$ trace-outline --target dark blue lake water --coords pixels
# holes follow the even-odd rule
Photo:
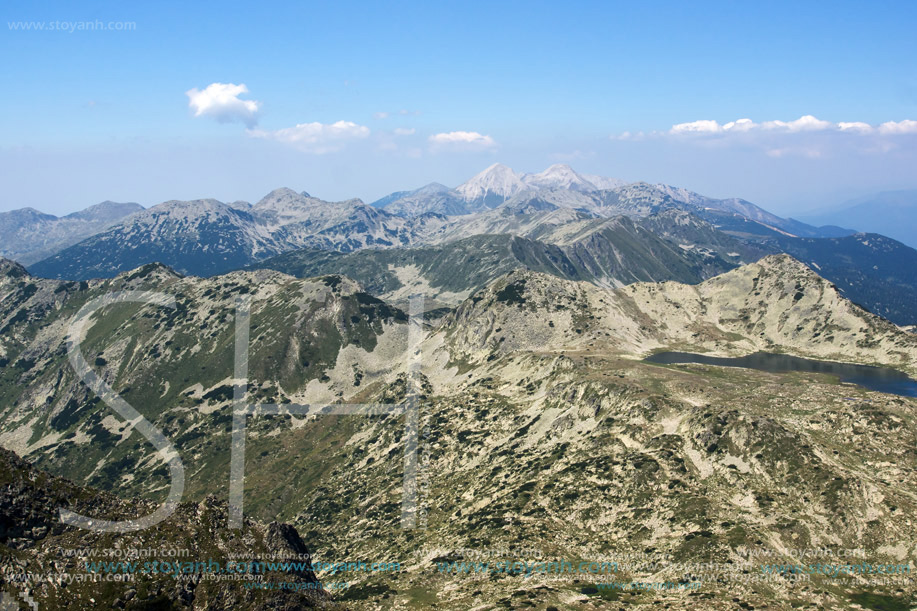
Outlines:
[[[777,373],[796,371],[822,373],[836,376],[843,382],[853,383],[874,391],[910,397],[917,397],[917,381],[896,369],[807,359],[786,355],[761,352],[738,358],[714,357],[697,354],[678,352],[662,352],[646,358],[645,362],[663,364],[696,363],[720,366],[748,368]]]

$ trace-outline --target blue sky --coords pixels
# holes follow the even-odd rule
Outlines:
[[[170,199],[256,200],[272,188],[284,185],[328,199],[359,197],[370,201],[389,192],[437,181],[453,186],[497,160],[526,172],[564,161],[583,172],[683,186],[714,196],[741,196],[787,216],[879,190],[917,187],[917,48],[915,3],[791,3],[571,2],[355,3],[351,2],[197,3],[53,2],[4,4],[0,26],[0,165],[0,210],[29,206],[58,214],[108,199],[152,205]],[[104,29],[86,29],[82,22],[101,23]]]

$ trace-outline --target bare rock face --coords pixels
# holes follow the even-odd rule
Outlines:
[[[200,504],[182,503],[173,516],[155,528],[126,534],[100,534],[61,524],[58,511],[62,507],[100,518],[120,520],[138,517],[153,510],[153,503],[135,500],[127,502],[112,495],[80,487],[37,470],[10,451],[0,450],[0,569],[4,578],[21,573],[34,576],[29,580],[12,580],[12,587],[26,586],[40,608],[65,608],[69,605],[92,604],[100,608],[119,608],[272,609],[335,608],[310,570],[254,570],[247,583],[288,583],[287,588],[247,588],[229,562],[288,558],[294,554],[308,562],[308,550],[294,527],[275,522],[268,526],[248,519],[239,533],[226,529],[226,503],[210,497]],[[52,587],[59,574],[90,576],[100,573],[132,576],[122,588],[89,588],[76,577],[65,587]]]
[[[26,277],[28,273],[23,266],[9,259],[0,258],[0,276],[4,277],[15,278]]]
[[[277,553],[289,553],[308,556],[309,552],[295,528],[290,525],[277,522],[273,522],[268,525],[266,537],[266,543],[271,551]]]
[[[296,528],[289,524],[274,521],[268,525],[264,538],[265,545],[274,557],[299,559],[299,561],[308,563],[312,559],[312,554],[305,544]],[[295,569],[290,572],[310,584],[318,582],[312,569]]]

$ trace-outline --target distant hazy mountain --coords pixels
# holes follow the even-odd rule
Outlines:
[[[438,183],[431,183],[421,188],[413,191],[403,191],[388,196],[370,205],[374,207],[383,208],[389,213],[407,217],[413,217],[422,215],[426,213],[435,213],[452,216],[457,215],[464,215],[486,209],[482,204],[476,205],[466,200],[455,191]]]
[[[489,167],[453,190],[437,183],[412,191],[396,192],[372,204],[396,215],[411,217],[431,212],[451,216],[488,215],[493,209],[502,211],[493,215],[498,225],[505,224],[502,219],[508,210],[515,214],[527,215],[540,211],[545,212],[562,208],[577,209],[594,215],[608,217],[620,215],[644,216],[675,207],[701,216],[726,232],[759,237],[784,234],[802,237],[836,237],[851,235],[854,231],[831,226],[816,227],[791,219],[781,218],[749,202],[738,198],[722,199],[711,198],[688,190],[661,184],[655,185],[639,182],[629,184],[617,179],[578,173],[567,164],[556,164],[539,173],[521,174],[500,163]],[[487,221],[463,219],[458,222],[483,227]],[[485,228],[473,233],[493,233]],[[461,235],[471,235],[468,231],[458,230]]]
[[[383,208],[394,202],[410,196],[421,194],[425,194],[451,191],[447,186],[434,182],[418,189],[412,190],[394,192],[375,201],[369,204],[374,207]]]
[[[16,260],[26,265],[36,262],[107,228],[133,213],[144,210],[139,204],[106,201],[62,217],[42,213],[32,208],[26,208],[0,213],[0,256]]]
[[[527,189],[527,185],[522,181],[522,177],[510,168],[502,164],[498,163],[489,167],[455,189],[466,201],[482,204],[488,208],[492,208],[504,202],[514,195]]]
[[[594,185],[600,190],[614,189],[629,184],[625,181],[620,179],[591,174],[579,174],[585,179]]]
[[[442,217],[428,215],[411,221],[368,206],[358,200],[330,203],[285,188],[273,191],[253,206],[241,202],[231,205],[214,200],[178,201],[165,202],[135,215],[109,229],[30,267],[36,275],[55,278],[80,279],[95,277],[109,277],[150,262],[161,262],[182,272],[197,275],[211,275],[239,268],[258,260],[300,248],[318,248],[347,251],[370,246],[382,247],[401,246],[416,242],[415,231],[429,231],[428,224],[437,226],[443,222]]]
[[[748,201],[737,198],[720,199],[710,198],[687,190],[666,185],[656,185],[656,187],[677,201],[687,205],[701,213],[706,213],[713,223],[715,218],[723,222],[730,218],[740,218],[744,221],[751,221],[762,225],[764,229],[781,234],[788,234],[800,237],[840,237],[853,234],[853,230],[830,225],[817,227],[792,219],[784,219],[773,214]]]
[[[395,192],[374,202],[371,206],[383,208],[392,213],[404,216],[414,216],[428,212],[450,215],[466,215],[495,208],[518,196],[532,198],[545,191],[560,191],[566,193],[588,193],[624,186],[624,182],[616,179],[593,175],[580,175],[567,164],[556,164],[539,173],[521,175],[505,165],[497,163],[489,167],[453,190],[438,183],[432,183],[417,190]]]
[[[522,181],[530,187],[537,189],[566,189],[574,191],[590,192],[602,189],[595,184],[573,170],[568,164],[556,164],[539,173],[523,175]]]
[[[445,228],[444,233],[468,235],[470,226],[475,233],[499,233],[506,224],[507,215],[529,215],[563,209],[572,209],[586,215],[605,217],[624,215],[643,218],[667,210],[682,210],[703,218],[723,231],[741,237],[765,237],[775,235],[810,237],[835,237],[851,235],[854,231],[833,227],[815,227],[797,221],[776,216],[749,202],[739,199],[716,200],[684,189],[638,182],[607,189],[583,191],[584,182],[566,173],[567,166],[551,166],[556,170],[549,175],[564,177],[558,183],[576,184],[579,188],[574,189],[552,186],[543,178],[548,172],[537,175],[542,186],[537,189],[530,188],[519,191],[492,210],[482,212],[467,219],[454,219],[451,223],[453,229]]]
[[[802,218],[808,222],[823,223],[831,223],[854,227],[858,230],[879,233],[893,238],[917,249],[917,189],[910,190],[889,191],[847,202],[834,211],[828,211]]]

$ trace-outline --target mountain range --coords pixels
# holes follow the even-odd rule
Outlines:
[[[521,174],[497,163],[453,189],[435,183],[414,191],[397,192],[370,205],[355,199],[332,203],[284,188],[273,191],[253,205],[243,202],[224,203],[215,200],[171,201],[143,210],[118,208],[131,214],[28,267],[37,276],[75,280],[110,277],[150,262],[160,262],[183,274],[210,276],[244,268],[266,267],[299,274],[333,273],[337,264],[355,274],[376,296],[388,298],[410,286],[450,287],[430,295],[445,305],[481,287],[509,268],[549,272],[568,279],[587,280],[601,286],[620,286],[637,281],[673,280],[694,283],[773,253],[791,253],[836,284],[847,296],[870,310],[903,325],[917,324],[917,280],[911,271],[917,263],[917,252],[893,240],[831,226],[817,227],[778,217],[743,199],[713,199],[681,188],[578,174],[567,165],[554,165],[540,173]],[[482,247],[494,263],[475,268],[475,256],[456,255],[466,271],[461,277],[446,270],[452,255]],[[35,252],[20,256],[28,262],[38,256]],[[375,270],[371,279],[359,270]],[[41,233],[36,225],[27,231]]]
[[[492,269],[503,257],[482,255],[483,276],[500,274],[423,325],[418,371],[423,486],[417,492],[426,517],[421,529],[401,529],[405,423],[390,416],[302,417],[282,413],[249,418],[246,440],[245,504],[252,535],[232,536],[218,525],[228,490],[234,374],[233,354],[236,299],[252,295],[248,396],[272,404],[405,403],[411,362],[404,358],[409,319],[398,306],[371,296],[361,284],[339,274],[299,278],[265,268],[198,279],[154,263],[108,278],[77,282],[33,277],[15,262],[0,260],[0,444],[47,472],[146,503],[162,502],[169,474],[132,421],[121,421],[79,381],[67,362],[68,322],[89,301],[114,291],[158,291],[175,297],[176,308],[134,304],[113,305],[86,330],[82,350],[93,370],[173,442],[185,465],[185,505],[161,536],[213,554],[249,547],[260,555],[265,522],[289,522],[323,559],[397,560],[404,568],[399,574],[347,573],[351,588],[339,598],[349,608],[480,608],[507,607],[606,608],[612,607],[710,609],[712,600],[730,600],[741,608],[780,608],[784,599],[812,608],[906,608],[908,592],[819,575],[801,582],[778,575],[754,582],[740,577],[762,573],[761,562],[799,563],[798,549],[858,549],[869,563],[906,563],[917,551],[917,538],[906,520],[917,509],[912,399],[874,392],[814,372],[776,373],[701,365],[656,365],[640,360],[653,352],[674,350],[734,356],[759,351],[895,367],[917,376],[917,337],[848,301],[835,286],[789,255],[771,255],[695,284],[636,282],[616,289],[526,269]],[[521,547],[548,561],[619,562],[612,575],[467,576],[443,570],[453,562],[534,560]],[[28,536],[13,536],[23,563],[47,567],[57,547],[83,547],[72,531],[44,533],[41,513]],[[519,236],[497,243],[506,254],[542,264],[571,258],[567,250],[543,251]],[[598,581],[703,583],[701,592],[601,590]],[[16,476],[16,508],[43,497],[29,467],[4,454]],[[456,258],[497,248],[456,241],[457,251],[435,251],[432,256]],[[366,251],[324,254],[359,270]],[[55,480],[49,490],[62,498],[82,494]],[[451,286],[443,265],[425,276]],[[747,548],[773,551],[768,560],[748,556]],[[407,266],[389,249],[395,271]],[[113,500],[83,511],[107,511]],[[220,592],[209,584],[200,596]]]
[[[0,256],[17,260],[24,264],[34,263],[99,232],[113,225],[128,216],[143,209],[139,204],[106,201],[78,212],[61,217],[42,213],[32,208],[26,208],[0,213]]]
[[[110,228],[31,266],[35,273],[52,277],[80,279],[110,276],[148,262],[162,262],[189,274],[210,275],[238,268],[254,261],[292,250],[309,247],[347,251],[359,248],[405,246],[417,241],[430,224],[437,227],[446,222],[443,217],[428,215],[411,221],[365,205],[358,200],[327,202],[285,188],[274,190],[254,205],[243,202],[228,204],[215,200],[170,201],[139,212]]]

